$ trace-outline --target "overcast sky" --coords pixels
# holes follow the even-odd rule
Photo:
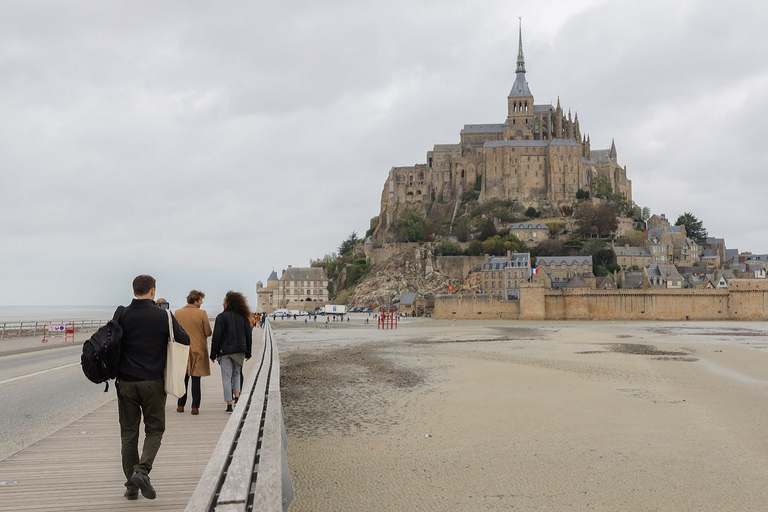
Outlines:
[[[523,39],[528,82],[537,104],[557,103],[578,114],[582,132],[590,135],[593,149],[608,148],[615,138],[620,164],[627,167],[636,203],[673,220],[686,211],[700,218],[711,235],[725,238],[728,248],[768,254],[765,124],[768,114],[768,8],[763,0],[535,1],[488,0],[482,3],[453,0],[196,2],[5,1],[0,4],[0,305],[109,305],[130,302],[132,277],[147,272],[158,279],[158,294],[179,307],[192,287],[207,292],[206,307],[215,311],[227,289],[242,291],[256,304],[255,283],[290,266],[303,266],[335,250],[353,230],[362,236],[379,210],[382,189],[390,167],[423,163],[434,144],[457,143],[462,125],[504,122],[507,98],[515,77],[519,15],[523,17]]]

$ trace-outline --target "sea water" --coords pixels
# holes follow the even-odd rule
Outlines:
[[[104,320],[105,322],[113,316],[116,306],[0,306],[0,324],[5,323],[33,322],[47,323],[51,323],[87,320]]]

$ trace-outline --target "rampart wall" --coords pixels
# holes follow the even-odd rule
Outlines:
[[[731,280],[728,289],[704,290],[673,290],[663,289],[641,290],[587,290],[581,289],[557,291],[535,286],[521,288],[519,301],[508,301],[485,295],[440,295],[436,297],[434,316],[440,318],[495,318],[541,320],[768,320],[768,286],[755,280]]]

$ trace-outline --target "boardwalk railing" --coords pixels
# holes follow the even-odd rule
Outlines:
[[[75,332],[81,332],[95,330],[106,323],[108,320],[80,320],[72,322],[11,322],[0,322],[0,340],[8,338],[16,338],[42,336],[49,324],[70,323],[74,324]]]
[[[280,378],[278,353],[269,322],[264,327],[261,352],[257,355],[254,343],[254,357],[259,357],[245,384],[236,407],[222,434],[211,458],[185,510],[189,512],[215,512],[256,511],[273,512],[286,511],[294,495],[285,450],[287,439],[284,427],[280,391]]]

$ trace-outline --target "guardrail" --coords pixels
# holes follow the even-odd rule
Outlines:
[[[94,330],[105,324],[108,320],[80,320],[82,321],[54,322],[8,322],[0,323],[0,340],[7,338],[13,338],[32,337],[44,334],[46,325],[56,323],[73,323],[75,327],[75,332],[80,332]]]
[[[222,433],[212,456],[186,508],[186,512],[286,511],[294,495],[285,450],[287,439],[284,427],[280,391],[279,357],[270,324],[266,321],[259,358],[243,388],[237,406]]]

